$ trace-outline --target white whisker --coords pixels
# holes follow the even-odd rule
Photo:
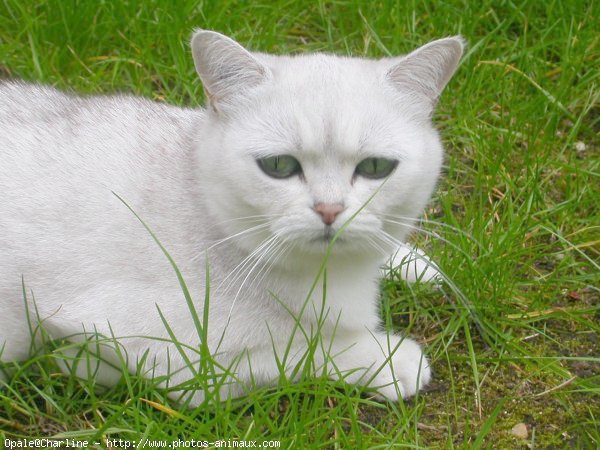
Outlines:
[[[481,247],[481,244],[470,234],[463,230],[459,228],[446,223],[424,218],[418,220],[419,223],[435,225],[446,229],[454,232],[458,234],[466,237]],[[381,214],[380,217],[382,217],[384,221],[391,223],[416,227],[416,229],[422,230],[422,228],[414,225],[415,219],[413,218],[403,216],[386,214]]]
[[[389,256],[389,251],[387,251],[382,247],[378,244],[372,236],[368,236],[366,240],[367,241],[366,243],[370,244],[370,246],[376,250],[384,256]],[[369,247],[365,245],[366,244],[361,242],[360,244],[364,245],[368,248]]]
[[[390,223],[395,224],[402,225],[424,234],[427,236],[434,238],[445,243],[465,256],[470,259],[472,256],[468,254],[462,249],[452,242],[441,236],[437,233],[433,231],[424,229],[418,226],[397,221],[388,219],[384,219],[384,221]],[[389,236],[392,237],[389,233],[385,233]]]
[[[237,299],[250,276],[256,268],[260,265],[261,261],[266,258],[266,262],[267,261],[281,242],[278,236],[273,236],[271,240],[269,245],[264,249],[254,263],[247,272],[246,276],[240,285],[235,296],[231,305],[229,313],[229,317],[231,316],[232,312],[237,301]]]
[[[255,285],[259,285],[263,282],[264,278],[268,275],[275,264],[280,260],[284,258],[286,253],[294,246],[289,242],[284,245],[282,244],[277,251],[277,253],[272,259],[269,263],[268,268],[266,265],[261,269],[262,275],[258,274],[257,275],[252,283],[250,284],[249,289],[250,289]],[[258,278],[260,275],[260,279]]]
[[[234,276],[233,280],[229,284],[231,287],[236,282],[240,275],[240,271],[242,274],[244,269],[256,256],[256,255],[260,254],[266,246],[270,245],[276,238],[276,236],[271,236],[263,241],[235,267],[231,271],[220,283],[217,287],[219,290],[227,280],[232,276]]]
[[[239,222],[246,221],[250,222],[267,221],[274,218],[282,217],[282,214],[277,214],[275,215],[271,214],[267,215],[263,214],[261,215],[255,215],[245,216],[228,219],[213,224],[209,227],[205,229],[210,230],[217,227],[222,228],[222,225],[233,222]]]
[[[270,227],[273,219],[282,216],[280,215],[255,215],[249,216],[235,218],[222,221],[213,225],[207,229],[213,228],[218,225],[230,222],[239,222],[246,221],[250,223],[263,222],[218,240],[209,245],[207,248],[201,250],[196,256],[192,257],[192,261],[195,261],[209,251],[227,242],[238,238],[251,236],[267,229]]]
[[[221,244],[228,241],[252,232],[266,228],[271,224],[268,223],[263,223],[244,230],[217,241],[207,248],[205,251],[208,251]]]

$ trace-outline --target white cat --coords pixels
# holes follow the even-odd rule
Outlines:
[[[142,368],[151,376],[168,375],[171,386],[194,378],[201,334],[220,371],[229,372],[217,389],[222,396],[239,396],[254,385],[275,384],[283,370],[293,378],[312,341],[314,371],[363,385],[390,400],[411,395],[430,380],[430,367],[416,342],[383,331],[378,314],[378,280],[382,263],[400,248],[401,256],[411,255],[401,244],[430,197],[442,165],[442,146],[430,119],[436,100],[456,69],[464,46],[460,36],[437,40],[405,56],[373,60],[318,54],[275,56],[249,52],[229,38],[216,32],[199,30],[192,37],[193,58],[208,97],[208,109],[184,109],[126,96],[77,97],[49,88],[15,82],[0,83],[0,347],[3,362],[27,358],[31,343],[31,331],[39,320],[52,337],[84,341],[88,332],[116,338],[130,371]],[[179,267],[198,315],[196,323],[171,263],[132,211],[148,226]],[[413,272],[430,279],[438,272],[419,257],[403,273],[411,279]],[[101,382],[114,383],[115,374],[105,367],[98,375]],[[192,405],[201,401],[206,393],[199,389],[193,396]],[[101,357],[114,361],[119,358],[105,349]],[[211,292],[205,284],[208,267]]]

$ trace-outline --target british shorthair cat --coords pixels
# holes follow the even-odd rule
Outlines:
[[[11,81],[0,82],[0,359],[5,362],[28,358],[34,329],[40,322],[51,338],[85,342],[91,335],[108,337],[96,357],[116,361],[109,342],[118,342],[121,359],[131,371],[141,370],[171,386],[194,381],[202,342],[225,377],[217,389],[220,396],[240,396],[256,385],[275,384],[283,372],[295,377],[293,368],[310,356],[315,371],[361,385],[389,400],[410,396],[430,381],[430,367],[416,341],[384,331],[378,313],[378,282],[383,264],[395,253],[407,278],[437,276],[435,265],[403,243],[430,198],[440,171],[444,152],[431,118],[437,99],[455,71],[463,51],[463,38],[451,37],[434,41],[404,56],[375,60],[320,54],[281,56],[250,52],[218,32],[198,30],[191,42],[193,59],[207,96],[206,109],[186,109],[123,95],[81,97],[51,88]],[[115,383],[120,371],[104,362],[94,374],[101,383]],[[192,405],[201,402],[207,393],[200,389],[193,392]],[[84,367],[71,367],[66,357],[62,365],[85,377]],[[318,350],[309,352],[311,338],[318,336]],[[73,358],[79,353],[72,348],[63,350]],[[173,259],[167,257],[153,236]]]

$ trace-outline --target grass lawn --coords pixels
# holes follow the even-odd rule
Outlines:
[[[62,376],[49,348],[24,364],[0,391],[0,449],[7,439],[50,436],[80,440],[125,439],[111,448],[145,440],[203,439],[281,440],[281,448],[481,448],[598,448],[600,444],[600,346],[599,187],[600,159],[598,149],[598,3],[580,0],[514,1],[282,1],[65,1],[1,0],[0,5],[0,75],[41,82],[86,93],[130,92],[168,103],[197,106],[203,103],[202,89],[193,68],[187,41],[194,26],[222,31],[252,49],[276,53],[319,51],[374,57],[400,54],[438,37],[461,33],[470,44],[462,65],[442,97],[435,117],[447,149],[445,172],[416,240],[452,280],[452,287],[409,286],[393,277],[382,282],[382,312],[389,327],[406,331],[424,343],[433,362],[434,382],[416,398],[395,404],[377,403],[354,388],[320,379],[253,392],[249,397],[190,410],[176,406],[145,380],[131,375],[120,385],[100,395],[83,382]],[[511,429],[524,423],[528,437],[517,437]]]

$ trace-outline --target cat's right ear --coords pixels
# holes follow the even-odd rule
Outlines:
[[[228,37],[214,31],[196,30],[191,41],[192,53],[196,70],[201,79],[209,102],[213,109],[218,112],[224,107],[235,102],[235,98],[250,88],[258,85],[270,77],[270,70],[262,64],[249,52],[236,42]]]
[[[399,92],[411,95],[418,103],[422,110],[430,114],[435,106],[442,91],[456,70],[458,66],[465,47],[465,40],[460,36],[453,36],[431,42],[400,58],[387,72],[387,78],[396,88]]]

